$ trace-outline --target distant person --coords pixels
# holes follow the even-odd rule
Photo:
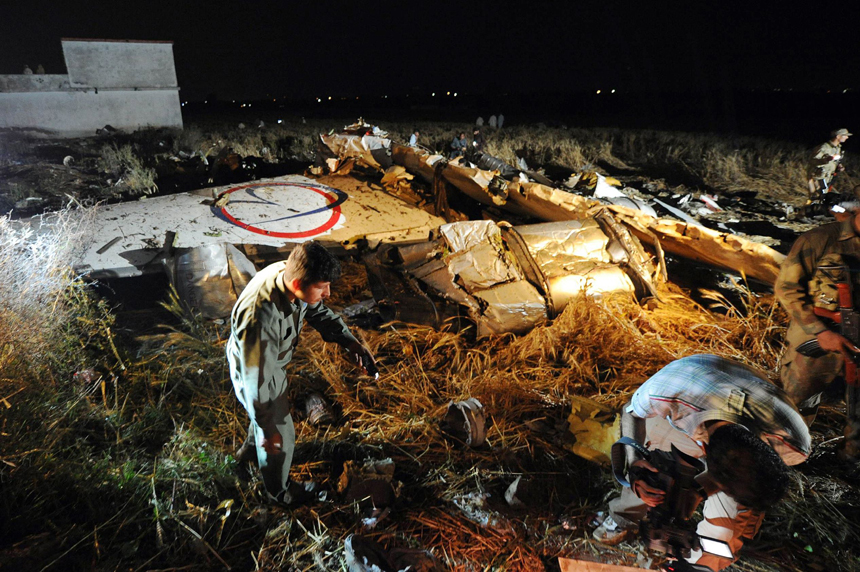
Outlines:
[[[32,75],[33,73],[32,69],[28,66],[30,65],[25,65],[23,70],[23,74],[26,75]]]
[[[330,284],[340,277],[340,262],[318,242],[305,242],[294,249],[287,260],[271,264],[256,274],[239,296],[231,314],[231,332],[226,348],[231,380],[237,397],[248,413],[250,424],[247,438],[235,455],[238,462],[257,462],[270,500],[287,505],[303,490],[288,480],[295,444],[295,432],[290,410],[286,366],[290,363],[305,319],[328,342],[336,342],[347,350],[355,363],[369,374],[376,372],[374,356],[350,332],[341,317],[325,306],[324,301],[330,294]]]
[[[495,115],[491,115],[488,121],[488,123],[489,127],[493,128],[497,128],[497,119]]]
[[[418,140],[420,136],[420,132],[418,128],[414,129],[410,137],[409,142],[409,146],[412,147],[417,147],[418,143]]]
[[[466,150],[468,147],[468,142],[466,141],[466,137],[465,132],[460,132],[459,135],[454,138],[450,146],[451,150],[449,154],[449,159],[453,159],[464,155]]]
[[[476,127],[473,131],[472,140],[472,146],[475,151],[479,152],[483,152],[485,144],[483,136],[480,129]]]
[[[475,125],[479,127],[482,127],[484,124],[484,118],[479,116],[476,121]]]
[[[497,127],[498,129],[502,129],[504,122],[505,118],[503,114],[499,114],[497,120]]]
[[[810,164],[808,184],[811,202],[821,201],[822,195],[832,192],[831,183],[835,173],[844,171],[844,166],[842,162],[844,155],[841,145],[852,135],[845,127],[831,132],[831,139],[818,147],[815,151]]]
[[[35,73],[39,75],[43,75],[46,73],[45,70],[45,69],[42,64],[38,64]]]

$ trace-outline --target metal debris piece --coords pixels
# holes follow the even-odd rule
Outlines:
[[[469,398],[463,401],[450,403],[444,420],[446,432],[453,437],[471,447],[477,447],[483,444],[486,436],[485,429],[486,419],[482,404],[475,398]]]

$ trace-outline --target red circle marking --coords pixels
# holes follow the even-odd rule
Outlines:
[[[329,230],[334,227],[340,217],[341,210],[339,205],[332,208],[330,218],[324,223],[317,227],[306,231],[296,232],[280,232],[270,231],[256,227],[238,220],[228,212],[226,206],[221,208],[222,214],[231,222],[242,228],[255,233],[278,238],[306,238],[315,236]],[[218,199],[231,193],[244,189],[258,187],[280,186],[297,187],[313,191],[321,195],[327,200],[329,205],[337,201],[321,189],[314,187],[292,183],[268,183],[264,184],[257,183],[231,188],[219,194]]]

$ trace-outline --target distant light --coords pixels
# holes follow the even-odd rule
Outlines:
[[[283,119],[278,119],[277,122],[278,124],[282,124],[283,123]]]
[[[252,107],[250,106],[253,104],[249,103],[247,105],[248,107]]]
[[[208,104],[208,100],[205,100],[204,103],[207,104]]]
[[[599,88],[596,92],[596,94],[601,94],[601,90]]]
[[[316,98],[317,103],[318,102],[321,102],[322,101],[321,98]]]
[[[844,94],[848,93],[848,89],[844,89],[842,93]]]
[[[274,98],[273,97],[273,102],[274,102],[278,101]]]
[[[615,89],[612,89],[611,92],[612,93],[614,94],[616,91]]]
[[[357,97],[354,99],[359,100],[359,96],[355,96]]]
[[[232,100],[233,103],[236,103],[236,100]]]
[[[451,95],[451,92],[449,91],[445,93],[447,94],[445,95]]]
[[[328,100],[331,100],[333,98],[330,96],[328,96]]]
[[[459,94],[456,92],[453,94],[454,96],[455,97]]]
[[[434,91],[431,95],[431,96],[435,97],[435,93]]]

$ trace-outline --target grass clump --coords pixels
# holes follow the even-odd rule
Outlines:
[[[101,170],[110,174],[116,180],[114,184],[132,195],[142,194],[147,195],[155,193],[158,189],[155,169],[145,166],[142,160],[136,153],[132,145],[118,145],[114,143],[103,147],[101,151],[100,164]]]

